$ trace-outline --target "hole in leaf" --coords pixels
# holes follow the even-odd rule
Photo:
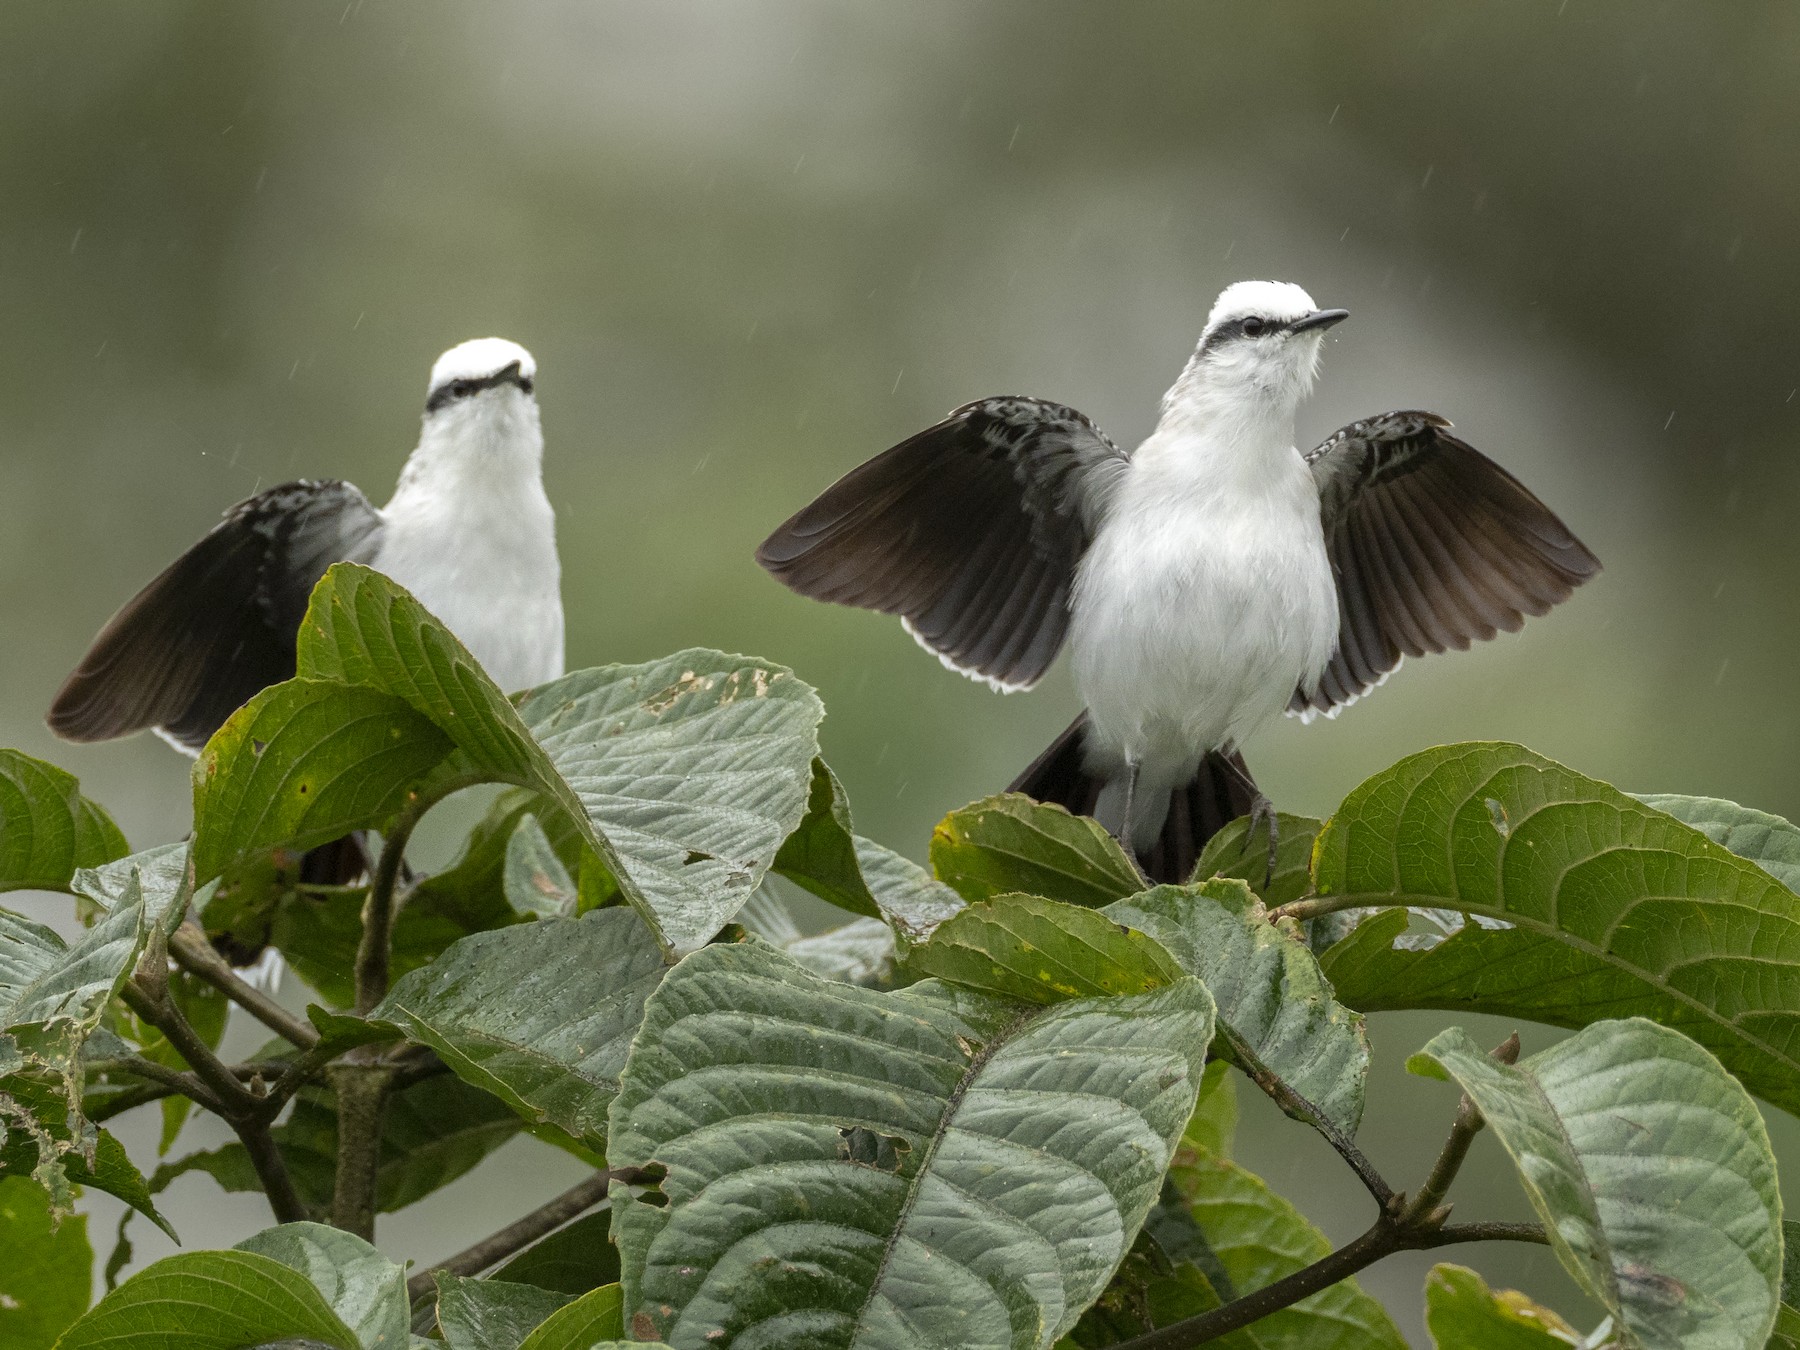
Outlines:
[[[888,1172],[898,1172],[907,1156],[912,1152],[912,1144],[903,1137],[882,1134],[861,1126],[840,1128],[839,1133],[838,1155],[840,1160]]]

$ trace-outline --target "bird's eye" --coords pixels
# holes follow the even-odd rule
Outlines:
[[[1259,336],[1264,332],[1268,325],[1264,319],[1257,317],[1245,318],[1242,324],[1242,331],[1246,336],[1253,337]]]
[[[452,382],[451,391],[453,397],[462,398],[473,392],[473,382],[465,379],[460,379]]]

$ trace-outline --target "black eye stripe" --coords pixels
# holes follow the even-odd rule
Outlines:
[[[432,412],[450,403],[484,390],[504,384],[513,384],[526,393],[534,392],[534,378],[522,374],[519,363],[515,361],[500,371],[485,377],[455,379],[438,386],[429,393],[425,408],[425,412]]]
[[[1211,350],[1241,338],[1263,336],[1282,331],[1287,327],[1286,323],[1259,315],[1247,315],[1224,322],[1206,337],[1201,351]]]

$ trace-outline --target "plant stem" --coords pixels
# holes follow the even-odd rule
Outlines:
[[[1271,923],[1284,919],[1293,919],[1297,921],[1319,917],[1347,909],[1371,907],[1394,907],[1405,904],[1404,900],[1382,897],[1372,906],[1370,897],[1354,895],[1304,897],[1270,909],[1265,916]]]
[[[362,912],[363,931],[354,961],[355,1014],[365,1017],[387,993],[389,981],[391,934],[396,911],[395,894],[410,834],[436,797],[419,797],[403,811],[385,837]]]
[[[1547,1243],[1547,1234],[1536,1224],[1486,1223],[1445,1226],[1450,1209],[1442,1203],[1455,1179],[1483,1122],[1480,1112],[1466,1095],[1461,1098],[1451,1132],[1414,1199],[1392,1192],[1370,1166],[1369,1173],[1387,1194],[1374,1225],[1351,1243],[1276,1282],[1215,1309],[1118,1344],[1113,1350],[1188,1350],[1239,1329],[1326,1288],[1394,1253],[1476,1241],[1498,1240]],[[1504,1064],[1516,1061],[1520,1044],[1516,1034],[1490,1053]]]
[[[283,1008],[274,1000],[239,977],[226,960],[214,949],[202,930],[190,920],[180,926],[169,941],[169,953],[183,968],[220,991],[270,1029],[301,1049],[309,1049],[319,1041],[319,1035],[309,1022]]]
[[[369,1047],[360,1047],[331,1069],[330,1078],[337,1098],[338,1148],[335,1185],[331,1209],[331,1224],[372,1242],[376,1209],[381,1121],[393,1071],[368,1055]]]
[[[430,1292],[437,1272],[442,1271],[460,1275],[475,1275],[504,1260],[577,1217],[606,1198],[610,1183],[617,1174],[602,1170],[510,1224],[453,1256],[412,1276],[407,1285],[409,1300],[416,1300]]]

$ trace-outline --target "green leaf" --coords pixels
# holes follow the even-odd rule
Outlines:
[[[1329,1255],[1332,1245],[1301,1213],[1253,1174],[1224,1159],[1186,1156],[1171,1169],[1170,1179],[1184,1198],[1234,1297],[1242,1297],[1263,1288]],[[1382,1307],[1349,1278],[1258,1320],[1250,1330],[1260,1350],[1405,1350],[1406,1342]]]
[[[826,902],[866,917],[881,917],[881,909],[862,873],[848,803],[841,785],[822,758],[814,758],[806,814],[776,855],[771,869]]]
[[[1460,1266],[1439,1263],[1430,1270],[1425,1284],[1426,1324],[1436,1350],[1565,1350],[1580,1343],[1581,1337],[1561,1317],[1514,1290],[1492,1291],[1476,1272]]]
[[[67,1215],[72,1207],[71,1185],[89,1186],[116,1197],[148,1217],[177,1242],[177,1234],[154,1205],[150,1188],[117,1139],[69,1110],[65,1089],[38,1075],[16,1074],[0,1079],[0,1177],[28,1177],[50,1194],[54,1214]]]
[[[669,947],[684,952],[707,942],[733,917],[764,877],[785,841],[807,816],[822,705],[814,691],[784,668],[750,658],[695,648],[645,665],[611,666],[576,672],[529,693],[519,712],[596,824],[615,845],[647,907],[647,917]]]
[[[1040,804],[1018,793],[987,798],[950,814],[935,828],[929,853],[935,875],[970,903],[1018,891],[1087,907],[1097,907],[1141,891],[1145,884],[1116,841],[1092,818],[1073,815],[1060,806]]]
[[[436,1272],[438,1324],[449,1350],[517,1350],[532,1331],[571,1300],[565,1295],[532,1286],[491,1279],[465,1278],[441,1271]]]
[[[661,954],[646,927],[631,910],[599,909],[579,919],[551,919],[464,938],[431,965],[402,978],[372,1015],[437,1051],[458,1077],[494,1095],[530,1121],[550,1127],[596,1151],[604,1152],[607,1113],[646,999],[665,972]]]
[[[434,800],[468,777],[451,738],[402,699],[375,689],[299,677],[265,689],[232,715],[203,748],[194,768],[194,860],[197,882],[208,881],[278,845],[304,850],[360,828],[387,826],[414,802]]]
[[[1722,799],[1668,794],[1633,794],[1639,802],[1676,817],[1739,856],[1755,863],[1789,889],[1800,894],[1800,828],[1780,817]]]
[[[1318,1109],[1319,1117],[1344,1136],[1353,1137],[1360,1122],[1370,1052],[1361,1016],[1340,1004],[1307,947],[1268,924],[1261,906],[1241,881],[1216,879],[1188,888],[1161,886],[1106,908],[1103,914],[1155,938],[1188,973],[1204,981],[1218,1005],[1220,1039],[1229,1058],[1253,1078],[1273,1075]],[[1316,1124],[1310,1112],[1298,1110],[1295,1117]]]
[[[1580,1285],[1614,1314],[1632,1345],[1703,1350],[1763,1345],[1775,1320],[1782,1248],[1775,1164],[1761,1118],[1749,1096],[1704,1049],[1680,1034],[1643,1019],[1598,1023],[1512,1067],[1490,1058],[1459,1028],[1446,1029],[1407,1063],[1412,1072],[1454,1079],[1474,1102],[1517,1166],[1528,1198],[1544,1223],[1559,1258]]]
[[[512,1258],[493,1272],[494,1278],[574,1295],[617,1282],[619,1275],[618,1253],[610,1238],[611,1213],[604,1209],[582,1216]]]
[[[1074,998],[1139,995],[1181,979],[1182,967],[1157,941],[1094,910],[1027,895],[1009,895],[973,904],[938,927],[928,941],[912,948],[905,962],[910,973],[1029,1003],[1050,1004]]]
[[[1317,844],[1318,893],[1362,904],[1446,907],[1514,925],[1508,930],[1470,925],[1426,951],[1394,949],[1405,916],[1383,916],[1362,925],[1326,953],[1322,964],[1341,1001],[1363,1011],[1426,1007],[1501,1013],[1576,1027],[1604,1017],[1642,1015],[1688,1034],[1715,1053],[1752,1091],[1789,1111],[1800,1111],[1800,974],[1784,954],[1800,945],[1800,900],[1766,872],[1668,815],[1515,745],[1481,743],[1438,748],[1409,758],[1355,789]]]
[[[154,1263],[122,1283],[69,1329],[58,1343],[57,1350],[234,1350],[297,1338],[311,1339],[335,1350],[363,1350],[355,1333],[338,1318],[306,1276],[272,1258],[247,1251],[207,1251],[174,1255]]]
[[[913,861],[863,836],[856,836],[855,844],[859,866],[883,918],[887,920],[899,936],[910,942],[923,941],[936,926],[965,906],[960,896]]]
[[[19,889],[66,890],[75,871],[120,857],[130,851],[123,835],[102,808],[80,795],[77,779],[60,768],[10,749],[0,749],[0,891]]]
[[[1278,813],[1278,847],[1276,869],[1265,885],[1267,868],[1266,833],[1258,828],[1254,840],[1249,837],[1249,817],[1240,817],[1226,825],[1208,841],[1198,860],[1192,877],[1196,882],[1219,876],[1243,880],[1271,908],[1300,898],[1312,892],[1312,850],[1324,823],[1316,818]]]
[[[610,1164],[667,1169],[656,1195],[644,1200],[615,1185],[613,1202],[631,1332],[682,1348],[820,1341],[850,1348],[888,1343],[898,1324],[919,1343],[980,1347],[1043,1347],[1071,1326],[1129,1250],[1194,1103],[1213,1017],[1205,986],[1186,978],[1142,997],[1082,999],[1039,1009],[930,982],[888,995],[822,979],[757,940],[708,947],[686,958],[651,996],[611,1116]]]
[[[609,1284],[595,1289],[555,1312],[538,1326],[521,1344],[520,1350],[588,1350],[601,1340],[621,1340],[624,1335],[621,1289],[617,1284]]]
[[[66,1218],[55,1226],[46,1192],[27,1178],[0,1178],[0,1344],[15,1350],[50,1350],[63,1330],[87,1309],[91,1290],[93,1254],[87,1238],[85,1215]]]
[[[520,914],[547,917],[576,914],[577,887],[535,815],[527,813],[520,820],[507,846],[503,883],[504,893],[513,910]]]
[[[364,1350],[395,1350],[408,1344],[410,1315],[404,1270],[362,1239],[341,1230],[317,1223],[290,1223],[263,1231],[237,1244],[234,1250],[265,1256],[302,1274],[310,1281],[337,1316],[353,1331]]]
[[[487,1093],[445,1075],[411,1083],[389,1097],[384,1110],[376,1173],[376,1210],[381,1213],[397,1212],[455,1181],[520,1132],[516,1113]],[[298,1092],[288,1118],[271,1132],[302,1200],[317,1214],[327,1212],[335,1187],[338,1144],[336,1099],[329,1087],[313,1084]],[[234,1142],[160,1166],[149,1184],[159,1193],[178,1177],[193,1171],[206,1172],[227,1192],[260,1192],[265,1188],[241,1143]]]
[[[509,702],[450,631],[401,587],[372,569],[342,562],[330,568],[315,588],[298,636],[296,679],[265,690],[231,718],[202,752],[195,769],[195,859],[200,882],[274,845],[305,847],[357,828],[389,824],[401,810],[425,807],[458,786],[497,781],[530,789],[541,797],[541,812],[555,813],[572,826],[629,902],[644,903],[612,850]]]

